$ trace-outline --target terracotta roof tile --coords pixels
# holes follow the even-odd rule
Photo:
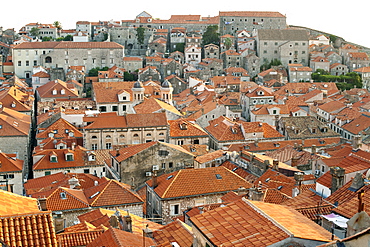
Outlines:
[[[57,239],[59,246],[63,247],[78,246],[85,246],[92,242],[104,232],[103,230],[91,230],[89,231],[68,232],[57,234]]]
[[[110,247],[115,247],[126,246],[128,242],[131,247],[142,247],[143,245],[143,239],[142,234],[140,234],[132,233],[117,229],[111,227],[106,231],[89,244],[88,243],[87,247],[101,246]],[[154,246],[155,244],[153,240],[151,238],[145,237],[144,240],[145,242],[145,246]]]
[[[59,139],[69,137],[73,132],[73,137],[78,138],[82,138],[83,134],[73,125],[63,118],[59,118],[58,120],[53,123],[48,127],[46,129],[42,129],[42,132],[39,132],[36,136],[37,139],[44,139],[48,138],[50,133],[53,133],[53,138],[55,139]]]
[[[153,232],[153,238],[157,245],[161,245],[165,243],[171,243],[176,242],[179,246],[184,247],[191,247],[193,244],[193,235],[192,231],[190,227],[184,223],[178,220],[176,220],[158,230]]]
[[[157,177],[158,185],[154,190],[159,197],[163,198],[167,198],[197,195],[211,193],[225,192],[238,189],[240,187],[248,188],[252,185],[241,177],[233,172],[224,167],[209,167],[211,168],[193,169],[185,169]],[[152,179],[146,182],[150,187],[152,184]]]

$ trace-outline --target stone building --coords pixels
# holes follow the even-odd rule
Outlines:
[[[212,58],[219,59],[220,57],[220,53],[219,46],[218,46],[214,44],[207,44],[209,45],[205,45],[203,49],[204,49],[204,58]]]
[[[83,120],[89,123],[84,129],[84,146],[92,150],[101,149],[111,149],[116,145],[137,144],[155,141],[167,142],[168,138],[168,131],[169,131],[166,114],[163,112],[161,113],[137,114],[128,114],[123,116],[119,116],[115,113],[102,113],[93,117],[87,117]]]
[[[246,11],[219,11],[219,26],[220,34],[223,35],[227,34],[234,35],[239,31],[244,30],[249,31],[265,29],[285,29],[287,26],[286,20],[286,16],[285,16],[278,12],[268,12]]]
[[[186,210],[191,207],[221,202],[221,197],[230,191],[236,191],[241,187],[248,189],[253,185],[232,171],[222,166],[214,167],[195,169],[185,169],[162,175],[158,177],[155,176],[150,180],[146,182],[147,194],[147,216],[151,218],[162,218],[160,223],[165,224],[172,222],[174,218],[180,216]]]
[[[235,67],[239,67],[243,66],[243,59],[240,53],[237,52],[233,50],[227,50],[223,52],[222,52],[220,56],[223,61],[223,64],[224,68]]]
[[[33,66],[42,66],[45,68],[63,68],[65,72],[67,71],[70,66],[82,65],[86,67],[86,71],[96,67],[111,67],[115,65],[119,67],[123,67],[124,47],[121,45],[114,42],[71,42],[67,41],[61,42],[55,42],[25,42],[14,47],[12,53],[15,70],[15,74],[20,78],[31,78]]]
[[[136,188],[141,187],[150,177],[156,173],[158,175],[171,172],[193,166],[194,159],[194,155],[180,146],[162,142],[153,141],[146,143],[124,147],[110,152],[112,162],[112,166],[111,168],[114,174],[118,176],[122,182],[126,183]]]
[[[0,151],[0,189],[3,190],[15,193],[19,195],[23,195],[23,185],[24,181],[26,173],[28,172],[23,169],[29,166],[24,166],[24,161],[19,159],[12,154],[7,154]]]
[[[309,59],[308,44],[308,35],[307,31],[303,30],[285,29],[286,30],[272,29],[260,29],[257,33],[257,55],[265,62],[269,62],[275,59],[280,60],[282,65],[286,66],[293,63],[299,63],[305,66],[308,66]]]

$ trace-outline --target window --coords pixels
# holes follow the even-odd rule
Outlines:
[[[177,143],[177,145],[184,145],[184,141],[182,140],[178,140]]]
[[[21,66],[21,61],[18,61],[18,66]]]
[[[52,174],[51,173],[50,171],[45,171],[44,175],[45,173],[45,176]]]
[[[173,204],[175,205],[170,205],[170,215],[178,215],[180,213],[180,209],[179,204]]]
[[[61,199],[67,199],[66,193],[65,192],[61,192],[60,195]]]
[[[45,63],[52,63],[52,58],[49,56],[45,58]]]
[[[166,163],[162,163],[162,169],[166,169]]]
[[[6,178],[9,179],[14,179],[14,174],[6,174]]]
[[[111,149],[112,147],[111,143],[106,143],[106,149]]]
[[[29,66],[29,62],[30,61],[26,60],[26,66]]]
[[[158,153],[159,156],[168,156],[169,152],[165,150],[159,150]]]
[[[50,162],[57,162],[57,156],[51,156],[50,158]]]
[[[92,144],[91,147],[92,150],[97,150],[97,144]]]
[[[89,169],[85,169],[82,171],[86,174],[90,173],[90,170]]]
[[[67,154],[66,157],[66,161],[73,161],[73,154]]]
[[[34,60],[33,65],[36,66],[37,66],[37,60]]]
[[[112,106],[112,111],[118,111],[118,106]]]
[[[106,106],[100,106],[99,108],[100,112],[106,112]]]
[[[169,162],[169,168],[173,168],[173,162]]]
[[[125,111],[127,110],[127,106],[126,105],[122,105],[122,110]]]

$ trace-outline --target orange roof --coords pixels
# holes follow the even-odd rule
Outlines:
[[[233,172],[224,167],[220,166],[221,167],[214,167],[198,169],[185,169],[162,175],[157,178],[158,185],[154,190],[160,198],[168,198],[190,196],[213,193],[226,192],[232,190],[237,190],[239,187],[250,188],[251,184]],[[152,180],[147,181],[148,186],[152,186]]]
[[[50,78],[50,75],[47,73],[43,71],[40,71],[32,75],[32,77],[49,78]]]
[[[57,241],[60,247],[81,246],[85,246],[92,242],[94,240],[104,232],[105,231],[100,229],[96,230],[77,231],[75,232],[67,232],[65,231],[69,228],[64,228],[65,232],[61,233],[57,235]],[[80,225],[84,223],[81,223],[77,225]]]
[[[28,136],[30,131],[30,122],[25,122],[18,118],[14,118],[10,116],[8,116],[4,114],[0,114],[0,127],[1,125],[0,132],[0,136],[4,137],[9,136],[7,137],[14,136]]]
[[[164,112],[157,113],[137,114],[128,114],[124,116],[119,116],[114,112],[112,113],[101,113],[94,117],[85,117],[84,120],[88,120],[88,122],[93,122],[84,128],[86,129],[94,129],[115,128],[125,128],[144,127],[163,126],[167,126],[167,118]]]
[[[230,141],[245,140],[245,138],[241,130],[241,124],[238,123],[233,121],[226,117],[222,116],[218,118],[210,121],[208,126],[205,128],[209,134],[219,141]]]
[[[163,244],[175,242],[180,246],[188,246],[188,247],[192,246],[193,242],[193,234],[190,227],[186,225],[186,224],[179,220],[176,220],[166,225],[156,231],[153,232],[153,238],[157,245],[164,246]],[[172,245],[167,245],[170,246]]]
[[[212,161],[218,158],[222,157],[226,154],[225,151],[221,150],[217,150],[200,156],[198,156],[194,160],[201,164],[207,162]]]
[[[243,199],[228,204],[224,207],[220,207],[210,211],[194,216],[190,220],[197,229],[201,229],[201,231],[215,246],[219,246],[223,245],[228,246],[267,246],[282,241],[290,236],[282,229],[264,214],[260,214],[252,204]]]
[[[278,12],[262,11],[220,11],[219,14],[220,18],[222,16],[226,16],[245,17],[281,17],[285,18],[287,17]]]
[[[292,189],[295,188],[295,183],[296,183],[294,179],[290,177],[288,177],[283,174],[271,169],[268,169],[265,173],[254,182],[254,186],[258,186],[261,182],[263,187],[271,189],[277,189],[286,195],[291,196],[292,196]]]
[[[346,104],[343,103],[338,101],[330,101],[332,102],[328,102],[322,105],[318,106],[318,108],[329,113],[333,113],[331,112],[337,111],[346,107]]]
[[[2,190],[0,190],[1,207],[0,208],[0,216],[6,216],[10,215],[23,214],[36,213],[40,211],[38,205],[38,203],[36,199],[18,195],[13,193]]]
[[[60,187],[55,190],[52,194],[48,196],[46,201],[48,210],[55,211],[93,207],[116,206],[131,204],[142,204],[143,202],[139,195],[132,191],[128,185],[119,182],[115,180],[109,180],[96,186],[93,186],[84,190],[65,188],[67,187]]]
[[[368,67],[363,67],[353,70],[354,72],[365,73],[369,73],[370,71],[370,66]]]
[[[53,133],[53,138],[56,139],[66,138],[70,136],[70,133],[73,133],[73,137],[78,138],[82,138],[83,136],[82,132],[81,132],[73,125],[64,119],[60,118],[52,124],[41,132],[39,132],[36,136],[37,139],[45,139],[49,137],[49,133]]]
[[[41,98],[63,98],[74,97],[78,97],[78,92],[74,87],[70,88],[67,84],[67,83],[58,79],[59,80],[54,80],[47,83],[41,86],[36,89],[38,93]],[[36,42],[31,42],[34,43],[38,43]]]
[[[168,120],[168,122],[170,126],[170,138],[183,137],[201,137],[208,136],[207,132],[206,132],[197,124],[195,122],[189,121],[185,119],[180,119],[176,120]]]
[[[370,116],[364,114],[362,115],[350,122],[342,126],[342,128],[348,131],[353,134],[358,134],[362,131],[366,130],[370,125],[370,121],[369,120]]]
[[[143,99],[145,100],[141,103],[135,106],[134,107],[136,113],[150,113],[157,112],[162,109],[166,110],[180,116],[182,116],[182,114],[173,106],[169,104],[158,99],[152,98],[148,98],[150,99]]]
[[[127,246],[128,242],[130,247],[142,247],[143,245],[143,239],[145,242],[145,246],[155,246],[155,245],[154,241],[150,238],[146,237],[143,238],[142,234],[131,233],[125,231],[110,227],[109,230],[106,231],[89,244],[86,246],[89,247],[103,246],[108,247],[116,247]]]
[[[23,160],[20,160],[15,157],[11,157],[4,153],[0,152],[0,173],[9,172],[21,172],[23,169]]]

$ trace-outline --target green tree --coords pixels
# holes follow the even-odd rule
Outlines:
[[[32,27],[30,31],[30,35],[34,37],[37,37],[39,33],[39,28],[35,27]]]
[[[179,51],[183,53],[184,53],[185,43],[177,43],[175,46],[175,50],[173,51]]]
[[[224,43],[226,50],[229,50],[233,43],[232,44],[232,39],[228,37],[226,39],[225,37]]]
[[[54,38],[50,37],[45,36],[45,37],[42,38],[42,40],[43,42],[50,41]]]
[[[137,34],[136,32],[137,39],[139,43],[140,44],[144,44],[145,32],[145,28],[141,27],[138,27],[136,30]]]
[[[124,81],[134,81],[135,76],[131,73],[127,72],[124,72]]]
[[[210,25],[210,27],[209,25],[203,35],[203,45],[212,44],[210,43],[219,45],[219,38],[220,34],[216,31],[218,31],[218,25]]]
[[[66,36],[65,36],[63,40],[66,41],[73,41],[73,36],[72,35],[68,35]]]
[[[89,76],[93,77],[98,76],[98,72],[101,71],[106,71],[110,68],[106,67],[100,68],[101,67],[96,67],[91,69],[90,68],[88,75]]]
[[[63,29],[62,28],[62,26],[60,22],[58,21],[56,21],[52,24],[59,30]]]

